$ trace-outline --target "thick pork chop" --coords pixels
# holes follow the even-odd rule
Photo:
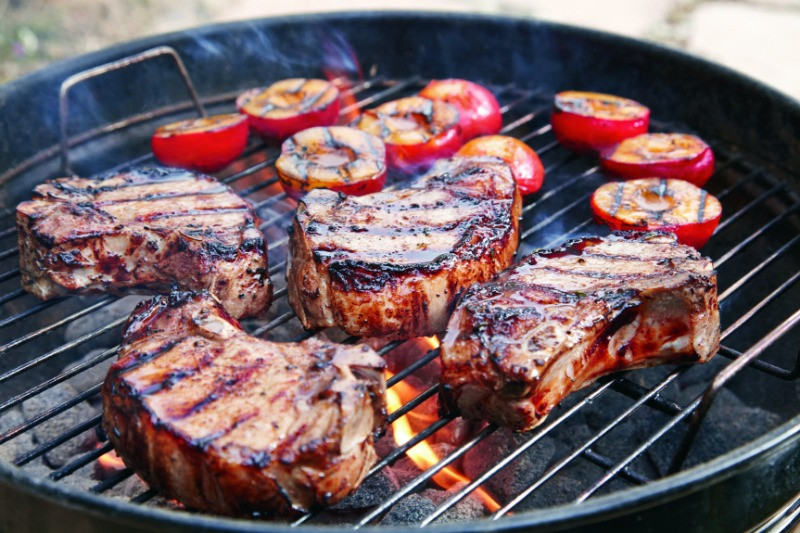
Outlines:
[[[300,343],[273,343],[247,335],[209,294],[182,292],[142,302],[133,313],[125,331],[119,360],[111,367],[103,387],[104,429],[125,463],[157,490],[194,508],[232,515],[256,512],[285,515],[339,501],[357,487],[376,459],[372,433],[383,426],[385,415],[383,361],[370,347],[340,345],[312,338]]]
[[[561,249],[534,252],[490,282],[473,287],[466,294],[451,317],[441,348],[443,403],[470,418],[485,419],[522,431],[537,426],[564,397],[609,372],[681,361],[705,362],[718,351],[720,336],[716,276],[713,265],[693,248],[677,244],[674,235],[666,233],[619,233],[606,238],[587,238],[571,242]]]
[[[17,210],[22,287],[44,301],[70,292],[91,293],[128,290],[166,290],[173,286],[194,290],[207,289],[218,298],[235,318],[260,314],[269,307],[272,290],[268,274],[266,241],[256,225],[257,219],[250,204],[213,178],[175,169],[151,168],[108,174],[95,179],[63,178],[46,182],[34,188],[34,199],[20,204]]]
[[[487,280],[511,263],[518,244],[518,222],[521,206],[521,198],[508,167],[493,160],[464,158],[440,162],[433,170],[408,188],[356,197],[349,197],[326,190],[314,190],[301,201],[293,224],[287,273],[289,301],[306,329],[338,326],[351,335],[399,339],[433,334],[443,329],[455,303],[463,290],[474,283]]]

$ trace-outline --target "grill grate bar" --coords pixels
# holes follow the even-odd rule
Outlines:
[[[376,518],[382,515],[401,499],[432,479],[434,475],[442,470],[464,455],[469,450],[493,433],[498,428],[494,424],[490,424],[485,427],[466,443],[440,460],[437,464],[429,468],[392,495],[361,519],[353,528],[358,529],[368,524]]]
[[[616,378],[603,383],[599,389],[602,393],[609,387],[648,406],[666,413],[672,414],[686,412],[677,403],[661,398],[658,394],[624,378]],[[771,197],[785,192],[785,187],[770,180],[771,176],[763,176],[764,170],[758,167],[736,181],[726,189],[717,194],[718,199],[726,196],[736,189],[760,177],[765,177],[772,187],[723,222],[718,230],[725,228],[744,216],[747,212]],[[622,467],[590,448],[591,444],[603,436],[598,433],[578,454],[587,460],[610,471],[615,470],[617,474],[634,483],[639,484],[649,482],[648,478],[630,469],[627,464]],[[393,462],[412,447],[442,428],[454,418],[450,417],[439,419],[403,446],[396,449],[388,456],[374,466],[367,476],[374,475],[377,471]],[[767,232],[781,221],[800,210],[800,204],[793,198],[794,205],[785,211],[729,250],[721,258],[718,267]],[[457,459],[453,454],[463,454],[476,444],[474,440],[464,445],[470,447],[466,449],[459,448],[411,482],[412,488],[404,487],[405,493],[397,498],[395,502],[428,482],[443,468]],[[727,335],[750,320],[757,312],[776,299],[793,285],[800,277],[800,271],[741,317],[722,334]],[[412,78],[398,82],[387,82],[389,87],[342,111],[343,114],[354,108],[372,103],[410,87],[415,83],[421,83],[420,79]],[[422,357],[387,380],[387,386],[391,387],[434,360],[438,356],[439,350],[428,350]],[[535,201],[524,207],[523,212],[527,212],[543,202],[597,171],[596,166],[582,174],[574,177],[545,192]],[[433,396],[439,388],[437,384],[422,392],[415,398],[389,416],[393,420],[410,411],[427,399]],[[46,382],[51,386],[113,355],[116,351],[116,347],[96,358],[82,364],[79,370],[75,371],[76,366]],[[242,171],[227,177],[223,180],[229,183],[267,168],[274,163],[274,155],[267,154],[267,160],[257,163]],[[741,363],[788,380],[795,370],[785,370],[758,360]],[[38,304],[31,309],[0,320],[0,327],[4,327],[58,303],[58,300]],[[101,493],[130,477],[131,473],[126,468],[91,488],[92,492]],[[45,418],[41,418],[38,423],[67,409],[66,404],[73,405],[99,393],[100,384],[78,396],[81,400],[72,399],[53,408],[57,411]],[[0,348],[0,354],[27,341],[26,337],[30,335],[37,337],[54,330],[61,326],[51,325],[14,340]],[[538,108],[532,112],[525,114],[506,126],[504,132],[511,131],[520,127],[533,120],[543,112],[546,108]],[[258,328],[256,335],[262,334],[291,320],[294,316],[291,311],[274,318],[267,324]],[[777,252],[768,258],[747,275],[750,279],[772,262],[782,256],[794,242],[793,238]],[[529,91],[513,100],[501,108],[504,113],[535,98],[538,94]],[[242,189],[237,193],[247,196],[276,183],[277,178],[271,178]],[[566,236],[572,235],[588,226],[593,220],[589,218],[578,224],[557,239],[546,245],[546,248],[556,244]],[[284,200],[286,196],[280,193],[253,204],[257,210]],[[741,158],[740,154],[727,155],[727,160],[717,166],[715,175],[739,162]],[[548,167],[548,172],[555,170],[577,159],[575,155],[565,152],[562,158]],[[27,423],[0,436],[1,443],[36,425]],[[551,127],[547,124],[520,137],[525,142],[550,131]],[[742,354],[730,348],[722,347],[721,352],[726,356],[736,360],[747,357],[749,352]],[[156,491],[148,490],[130,500],[136,503],[142,503],[157,495]],[[264,224],[265,228],[276,224],[291,215],[291,211],[273,217]],[[355,528],[361,527],[386,511],[391,507],[384,502],[385,508],[378,511],[373,518],[365,517]],[[559,148],[558,141],[552,141],[536,151],[540,154]],[[288,237],[271,243],[269,252],[273,252],[278,248],[284,246],[288,241]],[[523,240],[548,224],[539,222],[534,229],[530,228],[522,235]],[[92,311],[83,310],[59,321],[64,325],[82,314],[87,314]],[[403,342],[396,341],[383,347],[379,352],[382,356]],[[271,276],[283,272],[284,264],[277,264],[269,269]],[[23,393],[31,396],[48,387],[43,384]],[[16,272],[10,271],[0,275],[0,282],[13,278]],[[303,523],[316,514],[311,513],[305,515],[292,524],[293,526]],[[265,146],[261,143],[248,148],[248,152],[253,155]],[[460,491],[462,498],[482,483],[473,482],[474,487],[468,491],[469,485]],[[0,232],[0,237],[11,235],[17,230],[14,226]],[[720,298],[720,302],[742,285],[730,287]],[[436,509],[437,516],[426,518],[425,525],[447,510],[440,507]],[[286,295],[286,287],[275,291],[276,300]],[[19,296],[20,294],[5,300],[9,295],[0,298],[0,304]],[[374,79],[366,81],[364,85],[380,83]],[[542,431],[546,431],[556,421],[552,420],[549,425],[543,427]],[[0,375],[0,384],[10,378]],[[457,503],[461,499],[455,495],[450,499]],[[68,440],[65,433],[55,438]],[[95,459],[89,459],[84,464],[77,466],[76,470]],[[344,342],[354,342],[356,338],[350,337]],[[490,470],[499,471],[502,467],[496,466]],[[548,223],[559,217],[550,216]],[[311,333],[305,333],[301,338],[310,337]],[[0,260],[8,251],[0,252]],[[800,358],[795,368],[800,370]],[[714,148],[718,155],[725,153]],[[0,406],[0,412],[9,407]],[[89,454],[78,459],[85,460]],[[570,211],[568,206],[563,213]],[[142,157],[151,157],[150,153]],[[94,421],[96,426],[99,416]],[[101,302],[92,305],[99,306]],[[22,290],[17,293],[25,294]],[[89,420],[82,424],[89,424]],[[536,435],[543,435],[541,431]],[[70,472],[61,477],[66,477]],[[572,202],[577,206],[578,202]]]
[[[363,107],[398,93],[415,84],[421,85],[421,79],[417,77],[412,77],[395,83],[389,87],[358,102],[345,107],[340,112],[340,116],[345,116]]]
[[[545,201],[571,186],[575,185],[576,183],[599,170],[599,166],[593,166],[593,167],[564,182],[558,186],[544,193],[540,198],[524,207],[522,211],[523,214],[541,205]],[[546,172],[552,170],[549,166]]]
[[[590,217],[567,231],[560,236],[550,241],[542,247],[546,249],[554,247],[568,237],[573,236],[587,226],[593,222],[593,219]]]
[[[107,479],[90,488],[89,491],[95,494],[100,494],[112,488],[122,482],[131,477],[134,473],[130,468],[126,468],[117,472]]]
[[[606,381],[579,402],[555,419],[543,426],[528,440],[498,462],[488,470],[473,480],[450,498],[444,502],[421,522],[421,526],[425,526],[437,518],[498,472],[508,465],[537,442],[584,407],[599,397],[611,387],[611,381]]]
[[[496,520],[506,514],[584,451],[639,409],[646,401],[660,392],[689,367],[684,365],[674,370],[643,396],[619,415],[597,432],[580,446],[572,452],[553,465],[531,485],[492,515],[491,519]]]
[[[237,195],[243,197],[247,197],[260,190],[267,188],[277,182],[277,178],[272,178],[260,182],[249,187],[235,191]],[[255,211],[256,210],[255,205],[253,205]]]
[[[130,499],[130,503],[142,504],[152,499],[159,494],[155,489],[149,489]]]
[[[60,445],[88,430],[98,426],[102,419],[102,415],[97,415],[89,419],[76,425],[57,436],[40,445],[32,450],[15,458],[14,462],[15,466],[22,466],[37,458]]]
[[[55,299],[36,304],[31,308],[1,320],[0,321],[0,328],[4,328],[32,315],[36,314],[41,311],[47,309],[64,300],[60,299]]]
[[[542,134],[546,133],[552,129],[551,124],[547,124],[521,137],[520,136],[520,140],[527,143],[531,139]],[[535,150],[539,156],[543,155],[553,149],[559,145],[558,141],[552,141],[552,142],[537,150]]]
[[[74,366],[22,393],[17,395],[0,405],[0,414],[12,407],[13,407],[55,385],[62,382],[103,361],[113,356],[117,353],[118,347],[114,347],[99,354],[89,360]]]
[[[230,184],[238,180],[255,173],[266,168],[268,168],[274,163],[277,158],[277,155],[273,154],[266,159],[265,161],[257,163],[243,170],[221,180],[223,183]]]
[[[1,274],[0,275],[0,282],[6,281],[15,277],[20,274],[20,269],[17,267],[5,272]]]
[[[1,252],[0,253],[0,260],[1,260],[17,255],[18,251],[18,247],[13,247],[15,248],[10,248]]]
[[[104,444],[98,448],[87,453],[51,473],[48,478],[53,481],[57,481],[66,477],[83,467],[94,461],[103,455],[113,450],[111,442]]]
[[[387,424],[391,424],[399,418],[403,416],[437,393],[441,387],[437,384],[430,387],[411,400],[405,403],[404,405],[387,416]]]
[[[437,432],[455,419],[455,416],[450,415],[441,417],[400,446],[396,448],[372,467],[365,476],[364,480],[368,479],[387,466],[390,465],[402,456],[409,450],[421,442]],[[307,521],[320,513],[316,511],[303,515],[290,525],[295,527]]]
[[[253,331],[251,335],[256,336],[260,336],[269,331],[289,321],[294,315],[293,311],[289,311],[274,319],[265,325],[260,327]]]
[[[2,444],[24,432],[25,432],[49,419],[90,398],[97,394],[100,390],[102,383],[97,385],[39,414],[16,427],[8,430],[0,436],[0,444]]]
[[[77,347],[87,341],[124,324],[128,317],[121,317],[100,328],[97,329],[61,346],[12,369],[0,375],[0,384],[1,384],[18,375],[32,368],[48,361],[70,349]]]
[[[400,345],[405,341],[393,341],[376,351],[377,354],[382,357],[392,350]],[[357,337],[351,337],[347,340],[353,339],[357,340]]]
[[[694,413],[705,399],[707,405],[710,405],[709,396],[705,393],[698,396],[682,411],[676,415],[643,443],[576,498],[575,503],[580,503],[588,498],[615,476],[623,468],[632,462],[661,437],[689,415]],[[707,391],[718,389],[743,368],[751,359],[755,358],[781,337],[800,321],[800,309],[790,316],[737,359],[718,374]],[[673,463],[681,464],[689,450],[689,446],[682,446]],[[683,441],[691,443],[692,433],[686,433],[689,438]],[[713,401],[713,394],[710,400]]]
[[[277,215],[271,219],[263,223],[259,228],[262,231],[269,227],[285,221],[294,217],[294,211],[288,211],[288,212]]]
[[[500,134],[506,134],[526,124],[551,108],[548,106],[543,106],[527,114],[501,128]],[[528,99],[533,98],[533,95],[529,95]]]
[[[761,174],[762,169],[759,168],[752,171],[726,188],[720,191],[716,195],[717,199],[723,199],[732,192],[752,181]],[[718,175],[719,171],[716,169],[712,175],[712,178]]]
[[[532,235],[541,229],[547,226],[552,222],[560,218],[569,211],[586,203],[593,193],[587,193],[566,205],[524,232],[520,236],[520,240],[527,240]]]
[[[386,380],[387,389],[393,386],[429,363],[438,357],[440,353],[440,348],[429,350],[423,357],[422,357],[395,374],[393,376]]]
[[[783,221],[800,210],[800,203],[796,203],[746,238],[741,241],[713,263],[717,269],[728,260],[768,231],[777,224]]]
[[[0,305],[2,305],[23,296],[27,293],[21,289],[17,289],[6,294],[0,297]]]
[[[800,377],[800,350],[791,369],[785,369],[759,359],[755,359],[749,362],[748,366],[754,368],[778,378],[787,381],[793,381]],[[743,353],[725,346],[721,346],[719,353],[723,356],[735,360],[743,356]]]
[[[800,279],[800,271],[799,271],[775,289],[767,296],[759,302],[733,323],[722,333],[721,337],[724,338],[740,327],[761,310],[776,299],[789,288]]]
[[[613,381],[612,385],[612,389],[632,399],[636,400],[648,393],[647,388],[626,378],[622,377]],[[682,406],[676,402],[664,398],[659,394],[655,395],[646,401],[646,405],[668,415],[672,415],[682,410]]]
[[[597,453],[590,449],[588,449],[583,452],[582,456],[589,460],[591,462],[605,469],[608,469],[612,467],[614,463],[606,457]],[[620,475],[629,481],[638,485],[643,485],[651,481],[651,479],[626,467],[620,471]]]
[[[720,295],[719,300],[721,302],[741,287],[770,264],[780,257],[800,239],[800,234],[798,234],[768,257],[764,260],[756,267],[740,278]]]
[[[104,297],[103,299],[64,318],[37,330],[24,335],[0,347],[0,356],[9,350],[45,334],[99,309],[116,300],[114,297]]]
[[[745,206],[719,224],[714,233],[724,230],[728,226],[735,222],[751,210],[779,192],[785,190],[786,186],[781,183],[764,192],[764,193],[750,202]]]

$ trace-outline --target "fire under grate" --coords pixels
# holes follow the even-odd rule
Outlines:
[[[800,373],[797,358],[799,277],[800,203],[779,169],[739,152],[736,148],[708,138],[717,158],[717,168],[706,188],[723,202],[723,219],[704,253],[713,259],[718,271],[723,329],[721,354],[703,366],[668,366],[617,374],[570,396],[534,431],[515,435],[493,425],[467,423],[452,416],[439,417],[436,408],[438,351],[430,338],[376,345],[394,368],[387,385],[401,401],[388,419],[411,426],[410,440],[396,444],[397,423],[378,443],[380,459],[369,473],[361,489],[337,506],[301,516],[292,525],[325,523],[357,528],[378,523],[427,525],[457,520],[498,519],[513,513],[567,503],[577,504],[597,495],[641,485],[716,456],[757,437],[795,415],[799,407],[794,381]],[[20,289],[13,214],[0,224],[0,456],[33,476],[44,477],[65,487],[129,501],[137,505],[157,505],[187,512],[180,505],[160,497],[108,453],[113,450],[100,430],[100,388],[105,370],[116,354],[120,330],[138,297],[71,297],[41,303]],[[594,160],[572,154],[557,144],[548,126],[552,94],[532,88],[492,87],[501,104],[504,117],[503,133],[521,138],[538,152],[546,167],[545,187],[524,201],[519,257],[535,249],[551,247],[573,237],[605,233],[591,218],[588,196],[605,180]],[[253,203],[269,243],[270,275],[275,288],[274,302],[265,320],[244,320],[247,332],[273,340],[296,341],[307,338],[286,301],[285,264],[288,239],[286,232],[296,206],[281,190],[272,167],[279,150],[253,139],[241,159],[217,176]],[[341,115],[417,92],[428,81],[417,78],[394,80],[378,76],[350,85],[339,79],[347,103]],[[142,116],[141,122],[155,126],[192,107],[188,104]],[[409,461],[409,451],[421,442],[431,450],[435,461],[421,467]],[[232,109],[236,93],[196,100],[218,112]],[[59,155],[56,147],[4,175],[13,178]],[[692,131],[689,127],[672,123],[652,120],[655,131]],[[113,168],[156,164],[150,152]],[[340,342],[356,342],[335,329],[322,332]],[[86,132],[64,143],[65,148],[91,138]],[[93,134],[116,134],[114,127]]]

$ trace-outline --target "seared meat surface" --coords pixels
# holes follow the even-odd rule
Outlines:
[[[494,160],[464,158],[440,162],[427,174],[407,188],[351,198],[328,190],[314,190],[300,202],[293,226],[287,272],[289,301],[306,329],[338,326],[351,335],[397,339],[430,335],[443,329],[455,303],[463,290],[474,283],[487,280],[511,263],[518,244],[518,221],[522,200],[508,167]]]
[[[568,243],[561,249],[535,252],[488,283],[474,286],[467,292],[450,319],[441,348],[443,403],[469,418],[484,419],[519,430],[528,430],[541,423],[554,406],[570,393],[611,372],[680,361],[706,362],[718,351],[720,334],[716,276],[712,262],[690,247],[677,244],[674,235],[666,233],[618,233],[605,238],[586,238]]]
[[[34,188],[34,200],[21,203],[17,210],[22,287],[44,301],[72,292],[93,293],[130,289],[165,290],[172,286],[194,290],[206,289],[216,296],[235,318],[260,314],[268,308],[272,291],[268,273],[266,241],[256,225],[257,219],[250,204],[215,179],[181,170],[151,168],[108,174],[95,179],[72,177],[48,181]]]
[[[180,292],[142,302],[132,314],[125,331],[119,360],[112,365],[102,388],[104,412],[103,425],[116,450],[128,466],[160,492],[193,508],[232,515],[257,512],[269,515],[286,515],[339,501],[358,486],[376,459],[372,436],[385,422],[383,360],[368,346],[345,346],[313,338],[300,343],[275,343],[249,336],[208,293]]]

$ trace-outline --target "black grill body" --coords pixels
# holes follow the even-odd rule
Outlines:
[[[679,53],[626,38],[527,20],[465,16],[379,13],[296,17],[227,24],[147,39],[64,62],[0,88],[0,183],[5,220],[1,223],[3,249],[13,249],[13,209],[37,183],[60,175],[59,140],[59,85],[72,74],[162,45],[173,47],[184,62],[202,101],[212,109],[230,109],[237,93],[284,77],[320,77],[322,66],[333,61],[352,68],[342,43],[349,43],[366,80],[352,90],[360,105],[369,105],[414,92],[430,78],[458,77],[485,83],[502,95],[507,133],[523,138],[543,154],[548,171],[545,189],[526,200],[520,254],[579,235],[602,232],[588,217],[588,194],[604,180],[591,159],[573,157],[554,142],[546,127],[550,100],[559,89],[582,89],[619,94],[646,103],[652,110],[654,130],[694,131],[711,142],[719,161],[711,192],[724,197],[724,223],[705,252],[719,262],[721,293],[731,296],[723,305],[723,330],[730,330],[722,358],[760,357],[728,385],[762,406],[782,413],[782,424],[761,437],[715,459],[661,480],[638,480],[638,486],[564,506],[506,516],[494,522],[427,526],[442,531],[597,529],[635,528],[642,531],[707,530],[731,531],[753,526],[800,491],[800,419],[791,381],[800,331],[795,331],[798,290],[793,289],[800,261],[794,238],[800,231],[795,216],[800,158],[800,105],[783,95],[721,67]],[[167,58],[160,57],[83,82],[67,95],[70,111],[66,121],[71,167],[78,175],[89,175],[122,165],[149,161],[149,137],[156,123],[191,114],[192,105],[180,76]],[[140,531],[151,530],[227,530],[231,531],[342,530],[331,526],[310,526],[302,520],[293,525],[224,519],[147,507],[64,488],[53,481],[37,480],[8,465],[0,464],[1,527],[10,530]],[[249,154],[259,154],[247,169],[224,179],[246,184],[236,189],[254,194],[255,207],[270,209],[264,225],[270,245],[270,274],[281,281],[290,208],[282,209],[258,182],[242,179],[268,166],[276,150],[256,145]],[[22,326],[28,333],[80,312],[82,302],[64,303],[61,313],[31,311],[37,302],[16,292],[12,253],[2,252],[3,319]],[[639,390],[621,377],[597,384],[646,403],[646,408],[681,417],[667,437],[681,442],[690,413],[702,408],[700,401],[678,407],[661,400],[655,390]],[[73,355],[81,346],[47,346],[41,351],[18,349],[19,328],[0,328],[0,379],[51,349]],[[3,382],[2,406],[42,385],[42,376],[19,371]],[[294,319],[283,300],[255,330],[264,334]],[[106,134],[97,130],[130,117],[141,118]],[[636,481],[636,474],[625,467],[619,475]],[[587,449],[581,457],[603,463]],[[581,401],[594,401],[595,387]]]

